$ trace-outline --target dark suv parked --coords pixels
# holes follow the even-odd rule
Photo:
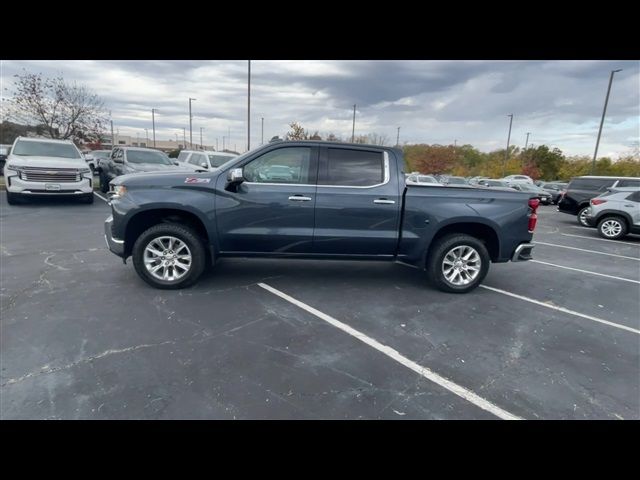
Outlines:
[[[574,177],[569,184],[565,194],[560,201],[558,205],[558,211],[573,215],[577,215],[578,222],[584,226],[589,226],[586,219],[586,211],[589,207],[589,201],[593,198],[607,191],[608,188],[625,187],[640,187],[640,178],[636,177],[589,176]]]

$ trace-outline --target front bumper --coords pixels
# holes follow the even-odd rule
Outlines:
[[[5,179],[5,187],[8,192],[29,195],[76,195],[93,193],[93,187],[91,179],[87,177],[82,178],[79,182],[62,182],[58,183],[52,182],[39,182],[27,181],[20,179],[17,175],[13,175]]]
[[[112,230],[111,228],[113,223],[113,216],[110,215],[104,223],[104,235],[106,244],[110,251],[116,255],[122,257],[124,260],[124,241],[113,237]]]
[[[521,243],[515,250],[510,260],[514,262],[524,261],[532,259],[532,254],[531,256],[532,251],[536,244],[530,243]]]

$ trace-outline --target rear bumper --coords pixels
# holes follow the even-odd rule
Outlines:
[[[104,235],[106,244],[110,251],[120,257],[124,258],[124,241],[113,237],[111,227],[113,223],[113,216],[109,216],[106,220],[104,224]]]
[[[535,246],[533,243],[521,243],[515,250],[510,260],[514,262],[524,261],[532,259],[532,254],[531,256],[532,251]]]

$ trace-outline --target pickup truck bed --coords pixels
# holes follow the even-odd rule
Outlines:
[[[484,187],[405,184],[402,150],[387,147],[311,141],[293,142],[271,143],[242,155],[214,172],[186,174],[139,174],[117,177],[111,182],[112,214],[105,223],[105,237],[110,250],[124,259],[132,256],[136,270],[142,279],[157,288],[180,288],[193,284],[205,267],[223,256],[385,260],[402,262],[425,269],[437,288],[452,292],[466,292],[476,287],[487,273],[490,262],[520,261],[530,259],[532,232],[535,227],[537,202],[524,192],[494,190]]]

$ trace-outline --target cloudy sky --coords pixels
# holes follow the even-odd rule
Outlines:
[[[524,146],[527,131],[531,133],[529,143],[555,146],[570,155],[592,155],[595,143],[610,71],[619,68],[625,69],[615,75],[599,152],[614,158],[637,147],[640,134],[640,62],[634,61],[252,61],[251,147],[259,145],[261,117],[265,118],[265,139],[286,134],[289,122],[298,121],[309,130],[350,138],[353,104],[357,105],[356,134],[376,133],[386,135],[393,145],[400,125],[400,143],[471,144],[484,151],[505,147],[509,123],[508,114],[514,113],[512,144]],[[10,96],[13,75],[24,70],[50,75],[61,74],[67,79],[85,83],[103,97],[120,134],[144,137],[146,128],[151,129],[151,109],[156,107],[156,136],[163,140],[182,138],[182,128],[189,127],[188,98],[192,96],[194,143],[199,141],[200,127],[204,127],[203,143],[222,146],[222,136],[231,131],[231,146],[242,152],[246,149],[247,61],[14,61],[1,61],[2,96]]]

